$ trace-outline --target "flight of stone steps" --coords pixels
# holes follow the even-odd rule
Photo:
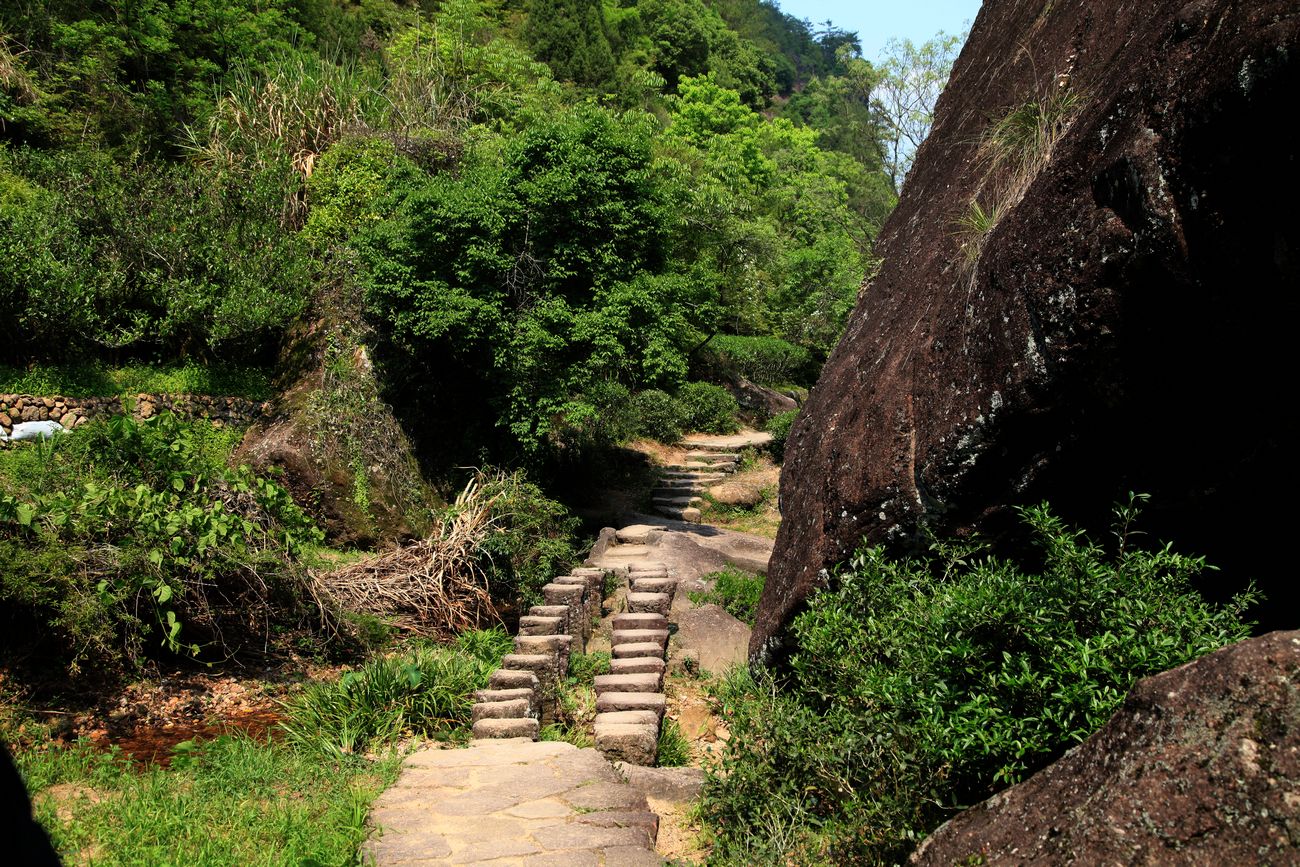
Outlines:
[[[668,517],[697,523],[701,518],[700,506],[704,501],[701,494],[710,487],[721,482],[738,468],[742,456],[726,446],[701,445],[688,451],[682,463],[666,465],[660,472],[657,485],[652,492],[652,503],[656,511]]]
[[[624,612],[613,616],[611,636],[611,673],[595,677],[597,709],[594,725],[596,746],[608,759],[649,767],[655,764],[660,730],[667,702],[663,691],[669,634],[669,619],[677,584],[663,563],[635,560],[614,571],[626,576],[628,587]]]
[[[514,652],[503,657],[501,667],[491,674],[488,689],[479,691],[472,709],[473,737],[477,739],[526,737],[536,741],[541,726],[554,722],[559,684],[567,673],[570,653],[583,651],[601,612],[605,569],[589,568],[574,569],[571,574],[558,577],[542,588],[544,604],[532,607],[527,616],[521,617]]]

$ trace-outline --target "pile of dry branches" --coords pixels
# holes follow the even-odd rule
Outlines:
[[[448,635],[501,620],[489,594],[487,571],[483,569],[481,544],[494,529],[492,508],[495,498],[484,494],[487,478],[480,473],[460,493],[439,529],[428,538],[378,556],[329,572],[313,576],[321,589],[345,609],[393,619],[403,627],[419,634]]]

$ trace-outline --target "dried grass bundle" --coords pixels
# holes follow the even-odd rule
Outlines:
[[[490,595],[487,573],[482,564],[482,543],[494,529],[492,510],[496,497],[486,494],[488,479],[479,473],[458,496],[439,530],[430,537],[384,554],[326,573],[313,575],[319,588],[347,610],[393,618],[402,626],[418,634],[447,636],[501,621]]]

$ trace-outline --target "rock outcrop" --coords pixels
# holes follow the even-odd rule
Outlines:
[[[989,864],[1282,864],[1300,861],[1300,631],[1290,631],[1242,642],[1138,683],[1115,715],[1100,731],[1043,771],[956,817],[929,837],[910,858],[914,865]]]
[[[1016,526],[1011,506],[1048,499],[1066,518],[1089,528],[1105,527],[1111,505],[1131,490],[1154,495],[1145,529],[1223,567],[1218,589],[1229,592],[1249,577],[1266,580],[1271,540],[1288,536],[1289,511],[1263,505],[1297,484],[1297,414],[1288,395],[1298,366],[1290,346],[1300,298],[1300,223],[1290,205],[1300,200],[1300,146],[1276,128],[1300,89],[1300,7],[1286,0],[1222,0],[1062,3],[986,0],[936,111],[936,122],[878,243],[884,264],[859,303],[788,441],[781,495],[784,518],[750,651],[759,657],[779,648],[782,632],[828,566],[845,558],[862,541],[913,545],[923,524],[945,533],[977,530],[997,538]],[[1294,618],[1277,605],[1273,626],[1294,625]]]

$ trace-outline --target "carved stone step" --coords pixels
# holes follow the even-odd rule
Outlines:
[[[479,702],[474,704],[471,709],[471,720],[475,723],[483,719],[515,719],[529,717],[531,708],[528,699],[515,699],[506,701],[486,702]]]
[[[632,592],[627,595],[627,608],[630,613],[658,613],[667,616],[669,612],[672,600],[669,595],[661,592],[653,593],[642,593]]]
[[[607,674],[594,677],[594,687],[598,696],[606,692],[651,693],[656,693],[660,691],[660,679],[657,674]]]
[[[664,648],[656,642],[639,642],[641,643],[623,644],[611,648],[612,657],[617,659],[628,658],[648,657],[662,659],[664,655]]]
[[[595,738],[597,749],[609,759],[642,766],[650,766],[654,764],[657,753],[658,733],[658,725],[603,724],[595,726]]]
[[[611,632],[611,646],[615,648],[627,644],[654,643],[662,649],[666,648],[669,635],[667,630],[638,629],[624,630],[618,629]]]
[[[620,692],[606,692],[597,696],[597,712],[640,710],[652,711],[662,718],[666,705],[666,700],[664,694],[658,692],[644,693]]]
[[[513,738],[520,737],[536,740],[540,726],[538,720],[530,717],[512,719],[482,719],[474,723],[472,729],[474,738],[478,739],[501,738]]]

